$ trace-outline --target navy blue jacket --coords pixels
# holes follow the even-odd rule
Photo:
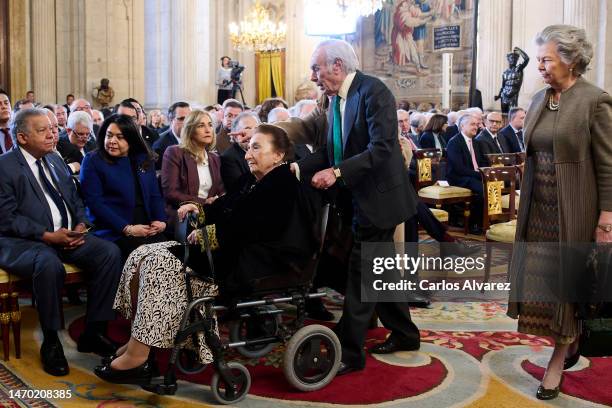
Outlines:
[[[516,153],[521,151],[517,136],[514,132],[513,128],[509,125],[508,125],[502,129],[498,133],[500,140],[504,140],[509,147],[511,153]]]
[[[481,176],[479,171],[474,170],[470,153],[467,145],[463,138],[463,135],[460,133],[451,138],[447,146],[447,155],[448,165],[446,174],[448,182],[452,185],[466,187],[471,183],[470,179],[481,181]],[[486,167],[488,164],[482,155],[480,143],[472,138],[476,159],[479,167]]]
[[[424,149],[427,148],[436,148],[435,143],[434,134],[430,131],[426,131],[421,135],[420,140],[420,147]],[[444,134],[439,134],[438,137],[440,141],[442,149],[446,148],[447,142],[448,141],[444,138]]]
[[[83,160],[80,175],[82,192],[89,217],[96,227],[94,234],[102,238],[113,241],[121,238],[123,229],[132,222],[136,199],[134,178],[129,157],[120,158],[114,163],[110,163],[105,160],[96,151],[87,154]],[[137,171],[146,213],[151,221],[166,221],[163,199],[160,192],[154,166],[145,171],[141,170]],[[144,160],[144,155],[140,155],[135,158],[140,165]]]

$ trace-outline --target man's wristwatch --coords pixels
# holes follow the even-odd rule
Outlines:
[[[598,226],[596,226],[605,232],[610,233],[608,232],[612,232],[612,224],[598,224]]]
[[[339,168],[337,167],[333,167],[333,171],[335,176],[338,180],[342,178],[341,172]]]

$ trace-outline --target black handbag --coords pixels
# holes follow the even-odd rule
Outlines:
[[[580,295],[580,300],[577,304],[577,316],[583,320],[583,328],[579,344],[580,354],[587,357],[600,357],[612,355],[612,304],[611,300],[612,296],[612,280],[610,276],[612,269],[612,248],[608,245],[596,245],[587,258],[586,271]]]

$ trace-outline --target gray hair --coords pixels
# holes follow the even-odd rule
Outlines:
[[[457,119],[459,115],[459,113],[455,111],[451,111],[447,113],[448,122],[449,126],[456,124]]]
[[[68,118],[66,126],[69,129],[75,129],[76,124],[81,124],[88,127],[91,132],[93,129],[93,120],[89,114],[83,111],[73,111]]]
[[[410,117],[410,126],[416,129],[420,127],[424,127],[427,120],[427,117],[422,113],[418,112],[414,112]]]
[[[100,116],[102,120],[103,122],[105,118],[103,113],[99,110],[92,110],[92,112],[98,113]]]
[[[256,112],[250,111],[245,111],[241,113],[232,121],[231,130],[233,132],[240,130],[239,125],[239,124],[243,119],[247,117],[251,117],[255,119],[258,126],[261,122]]]
[[[17,134],[20,133],[29,134],[30,128],[29,130],[30,125],[29,120],[31,117],[38,116],[43,116],[47,117],[47,110],[39,108],[25,108],[27,109],[20,110],[15,113],[11,122],[10,129],[11,136],[15,145],[18,143],[17,138]]]
[[[573,71],[578,75],[584,74],[593,57],[593,46],[587,39],[585,30],[571,25],[549,25],[541,32],[536,35],[535,41],[538,46],[542,45],[548,42],[552,42],[556,44],[558,54],[561,60],[568,65],[574,64]]]
[[[291,116],[287,108],[281,107],[277,107],[273,109],[268,113],[267,122],[267,123],[272,124],[278,121],[277,116],[278,118],[279,113],[284,112],[286,112],[289,117]]]
[[[317,105],[317,101],[310,99],[303,99],[299,101],[290,109],[291,116],[295,117],[299,117],[301,113],[303,107],[307,105]]]
[[[322,49],[325,50],[326,62],[328,66],[332,65],[338,59],[342,61],[343,71],[348,74],[356,71],[359,65],[358,59],[352,46],[347,42],[342,40],[332,39],[321,42],[317,45],[316,50]]]
[[[473,114],[468,112],[460,116],[458,120],[457,121],[457,125],[459,129],[460,131],[461,129],[461,128],[466,121],[472,118],[474,118],[476,119],[474,115]]]

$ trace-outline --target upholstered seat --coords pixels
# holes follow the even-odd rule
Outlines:
[[[19,277],[15,276],[10,276],[9,278],[9,274],[5,271],[6,270],[0,269],[0,284],[8,283],[10,279],[10,281],[14,281],[19,280]]]
[[[436,219],[442,223],[444,223],[448,222],[449,216],[448,212],[444,210],[432,208],[431,207],[431,211],[436,218]]]
[[[457,198],[460,197],[470,197],[472,194],[471,190],[465,188],[453,186],[441,186],[436,184],[422,188],[417,192],[420,197],[435,199]]]
[[[486,238],[491,241],[506,243],[513,243],[515,238],[516,226],[516,219],[508,222],[503,223],[493,224],[486,232]]]
[[[507,194],[502,196],[502,208],[509,208],[510,204],[509,202],[510,196],[511,195]],[[520,196],[520,190],[516,190],[515,205],[515,207],[518,211],[519,206]]]

